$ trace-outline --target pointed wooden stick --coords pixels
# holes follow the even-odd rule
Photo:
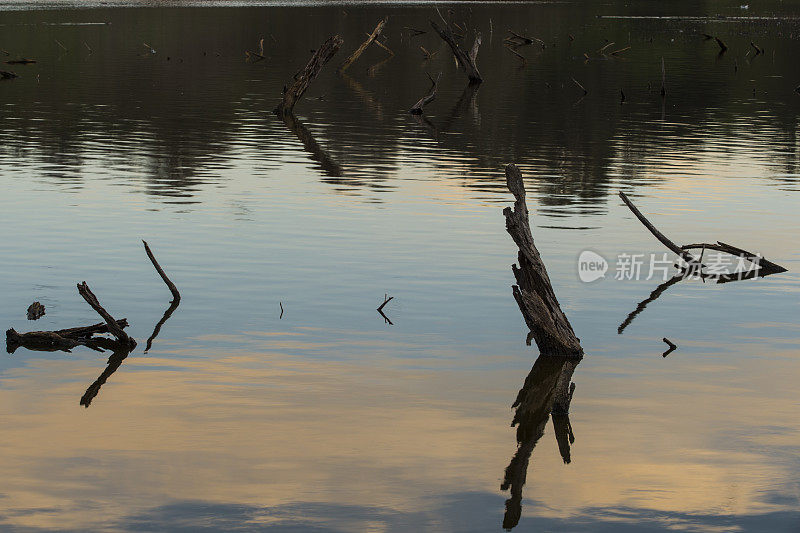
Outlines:
[[[173,295],[173,302],[180,302],[180,294],[177,288],[174,284],[168,277],[157,261],[149,247],[146,241],[142,240],[146,252],[154,267]]]
[[[370,35],[369,33],[367,40],[362,43],[342,64],[339,68],[339,72],[343,72],[352,65],[369,46],[374,41],[375,41],[382,31],[388,19],[388,16],[379,22]]]
[[[117,322],[100,304],[98,300],[85,281],[77,284],[78,292],[84,299],[105,321],[108,327],[108,331],[116,337],[118,341],[129,346],[131,348],[135,347],[136,341],[127,335]]]

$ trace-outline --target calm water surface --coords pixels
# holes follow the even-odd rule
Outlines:
[[[508,492],[499,488],[517,447],[510,406],[537,356],[510,290],[516,247],[505,232],[501,208],[510,204],[502,165],[515,161],[526,175],[534,234],[560,299],[587,353],[573,378],[577,385],[569,422],[574,439],[566,465],[550,424],[530,455],[518,529],[528,531],[797,531],[800,527],[800,326],[798,116],[800,10],[788,2],[740,2],[464,4],[451,6],[453,20],[485,37],[477,60],[486,82],[470,90],[444,45],[432,32],[411,39],[403,26],[427,29],[433,6],[225,6],[20,4],[2,3],[0,49],[39,61],[32,65],[2,65],[22,77],[0,83],[1,325],[21,331],[64,328],[98,321],[74,285],[86,279],[111,314],[127,317],[139,345],[106,380],[87,409],[79,400],[106,368],[107,356],[80,347],[71,353],[20,350],[0,357],[0,528],[13,531],[218,531],[501,531]],[[689,280],[671,286],[618,335],[619,325],[661,280],[616,281],[613,263],[617,254],[664,252],[617,197],[623,189],[662,230],[679,243],[720,240],[758,251],[790,271],[763,279],[720,285]],[[346,39],[343,49],[296,108],[296,121],[287,124],[270,114],[285,84],[321,42],[335,31]],[[184,297],[146,355],[143,343],[169,304],[169,293],[146,258],[139,240],[146,239]],[[342,76],[333,68],[388,14],[387,43],[396,56],[372,48]],[[577,256],[588,248],[613,262],[607,278],[587,285],[578,279]],[[427,73],[443,75],[439,94],[420,120],[406,111],[428,88]],[[526,65],[502,46],[508,28],[545,41],[519,50]],[[24,311],[34,299],[46,304],[47,316],[28,323]],[[248,64],[243,54],[264,37],[266,60]],[[597,52],[609,42],[628,50],[613,58]],[[374,311],[388,292],[390,324]],[[720,36],[730,48],[724,55],[702,33]],[[679,349],[662,359],[666,335]],[[664,58],[667,96],[659,96]],[[425,62],[419,45],[437,54]],[[751,40],[766,51],[756,57]]]

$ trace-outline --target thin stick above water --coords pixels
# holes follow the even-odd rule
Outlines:
[[[181,297],[179,292],[177,288],[174,284],[168,277],[157,261],[149,247],[146,241],[142,240],[146,252],[148,256],[156,270],[171,292],[173,296],[173,302],[179,302]]]

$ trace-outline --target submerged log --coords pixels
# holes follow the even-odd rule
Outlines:
[[[274,113],[280,116],[290,113],[298,101],[303,95],[324,66],[338,51],[343,43],[343,39],[339,35],[334,35],[326,40],[314,53],[309,61],[303,69],[295,77],[293,82],[289,87],[284,89],[282,102],[275,108]]]
[[[6,331],[7,353],[14,353],[17,348],[22,347],[34,351],[64,351],[69,352],[72,348],[82,345],[95,349],[93,344],[97,339],[92,339],[93,334],[108,333],[108,326],[105,322],[88,326],[77,327],[53,331],[35,331],[24,333],[19,333],[12,328]],[[128,326],[127,319],[122,319],[116,322],[121,329]]]
[[[380,20],[372,32],[362,44],[343,62],[339,68],[339,72],[344,72],[354,63],[373,42],[377,43],[376,39],[381,33],[388,20],[388,16]]]
[[[34,351],[61,351],[70,352],[71,349],[81,344],[78,340],[63,337],[52,331],[35,331],[21,334],[12,328],[6,330],[6,345],[7,353],[12,354],[21,346]]]
[[[483,80],[476,66],[476,60],[478,49],[481,43],[481,35],[477,34],[475,42],[469,54],[460,47],[452,30],[448,25],[441,29],[434,21],[430,21],[431,26],[450,47],[461,69],[465,71],[471,83],[481,83]]]
[[[25,58],[21,58],[23,59],[13,60],[8,60],[4,62],[7,64],[11,64],[9,65],[18,64],[24,65],[27,64],[32,64],[37,62],[36,60]]]
[[[0,79],[14,79],[19,77],[16,73],[9,71],[4,71],[0,70]]]

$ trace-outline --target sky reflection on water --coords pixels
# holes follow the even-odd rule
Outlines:
[[[12,530],[500,531],[507,492],[499,490],[505,468],[517,449],[510,405],[536,358],[510,290],[516,249],[505,232],[501,208],[509,203],[502,165],[516,161],[527,178],[534,235],[559,297],[587,353],[574,377],[578,387],[569,420],[575,435],[570,464],[564,464],[550,424],[531,455],[519,528],[579,531],[792,531],[800,519],[798,399],[800,254],[797,250],[797,102],[794,79],[796,22],[623,19],[597,19],[596,15],[624,14],[626,7],[612,3],[588,11],[573,3],[456,7],[458,17],[490,34],[478,58],[487,80],[474,95],[431,33],[411,41],[400,35],[401,26],[425,27],[433,11],[426,7],[48,9],[4,12],[2,48],[40,61],[17,70],[21,79],[0,83],[0,180],[7,200],[1,213],[3,323],[20,331],[61,328],[98,321],[74,290],[85,279],[112,315],[128,318],[139,347],[111,374],[87,409],[78,402],[104,369],[109,355],[76,349],[72,354],[19,351],[0,358],[1,525]],[[611,260],[619,253],[663,252],[615,195],[626,190],[643,212],[678,243],[721,240],[761,252],[790,271],[761,280],[719,285],[688,281],[673,286],[618,335],[618,326],[660,280],[579,282],[575,261],[587,247]],[[370,72],[385,56],[372,49],[342,78],[329,67],[297,109],[297,119],[325,158],[270,112],[284,82],[331,31],[342,32],[348,50],[388,11],[393,60]],[[146,356],[141,350],[171,298],[140,247],[144,237],[184,296]],[[544,38],[547,49],[529,48],[527,68],[501,46],[507,26]],[[443,70],[442,90],[421,124],[406,113],[437,71]],[[607,61],[595,53],[608,39],[633,46],[625,58]],[[670,8],[689,15],[739,12],[714,2]],[[702,31],[722,35],[731,48],[724,58],[698,36]],[[269,60],[247,65],[242,52],[255,47],[266,36]],[[31,324],[23,312],[35,298],[47,306],[46,316]],[[658,97],[661,56],[668,66],[668,99]],[[790,8],[765,4],[754,16],[789,15]],[[390,325],[374,312],[388,292]],[[769,51],[762,58],[745,55],[752,39]],[[418,45],[440,50],[433,62],[424,63]],[[664,335],[680,347],[664,360]],[[581,100],[570,76],[591,89]],[[112,24],[58,26],[59,21]]]

